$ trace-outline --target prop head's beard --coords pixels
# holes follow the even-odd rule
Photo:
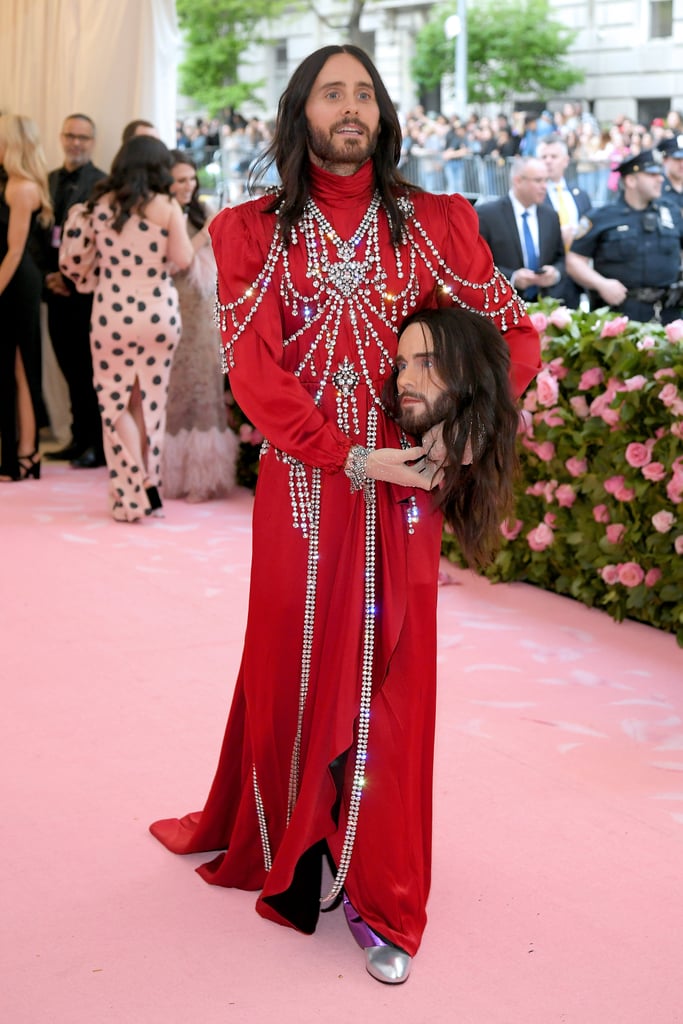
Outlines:
[[[452,407],[452,400],[446,392],[441,392],[434,401],[430,402],[422,395],[410,392],[404,392],[398,397],[399,413],[396,418],[398,423],[406,433],[419,438],[432,427],[444,420]],[[409,405],[405,407],[402,404],[402,399],[407,397],[419,400],[422,404],[418,406]]]

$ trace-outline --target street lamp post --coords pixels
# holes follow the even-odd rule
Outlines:
[[[468,100],[467,91],[467,5],[466,0],[458,0],[457,13],[446,19],[445,26],[446,35],[448,39],[455,39],[455,62],[454,71],[455,93],[455,113],[460,117],[465,117]]]

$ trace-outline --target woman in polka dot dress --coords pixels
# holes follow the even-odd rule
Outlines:
[[[79,291],[94,291],[90,341],[93,358],[93,374],[102,420],[112,514],[115,520],[134,521],[160,508],[160,467],[166,415],[166,400],[173,353],[182,331],[177,294],[170,275],[171,266],[182,269],[190,264],[193,254],[180,205],[169,196],[171,155],[160,139],[138,135],[125,144],[114,159],[110,175],[97,184],[88,202],[72,207],[65,226],[60,254],[60,270],[73,280]]]

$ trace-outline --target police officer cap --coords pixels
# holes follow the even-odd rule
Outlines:
[[[646,150],[635,156],[631,157],[620,164],[617,169],[622,177],[639,172],[657,174],[662,174],[662,169],[655,155],[652,150]]]
[[[683,159],[683,134],[678,135],[661,141],[658,146],[659,150],[664,157],[671,157],[679,159]]]

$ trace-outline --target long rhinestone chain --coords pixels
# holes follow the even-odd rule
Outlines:
[[[311,496],[311,512],[308,542],[308,554],[305,603],[297,726],[291,760],[288,793],[287,824],[289,822],[298,796],[300,777],[300,755],[303,724],[310,677],[310,671],[314,634],[319,546],[318,526],[319,522],[321,471],[315,467],[312,471]]]
[[[339,862],[333,884],[327,895],[321,898],[321,904],[333,902],[343,889],[351,862],[357,829],[362,794],[365,783],[365,771],[368,747],[374,663],[376,613],[376,520],[375,480],[369,480],[364,488],[365,508],[365,580],[363,654],[361,687],[354,771],[345,833]],[[371,408],[368,420],[367,447],[371,449],[376,447],[377,411]]]
[[[262,799],[259,788],[255,763],[252,767],[252,778],[259,830],[263,853],[264,867],[266,872],[270,871],[272,864],[272,857],[268,833],[266,816]]]

